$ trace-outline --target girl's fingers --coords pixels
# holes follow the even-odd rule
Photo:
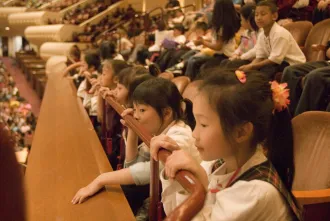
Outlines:
[[[122,125],[127,127],[125,120],[121,119],[120,120],[120,121]]]

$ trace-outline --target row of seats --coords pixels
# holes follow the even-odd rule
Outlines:
[[[52,2],[45,10],[51,11],[54,12],[58,12],[70,6],[79,2],[79,0],[61,0],[63,1],[54,2],[54,3]]]
[[[21,51],[16,53],[16,59],[20,68],[21,68],[23,73],[33,89],[35,90],[39,97],[40,98],[44,97],[43,96],[47,81],[47,77],[45,69],[46,62],[39,57],[34,53]]]

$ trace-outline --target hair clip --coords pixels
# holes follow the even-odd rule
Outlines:
[[[246,76],[246,75],[243,71],[237,70],[235,72],[237,78],[242,84],[246,83],[246,79],[247,81]]]
[[[276,81],[273,81],[269,82],[271,86],[273,102],[274,102],[274,111],[276,110],[280,112],[287,108],[290,103],[289,96],[289,89],[285,88],[287,87],[287,83],[284,83],[280,84]]]

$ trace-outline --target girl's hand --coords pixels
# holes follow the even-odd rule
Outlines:
[[[231,61],[236,60],[240,58],[240,56],[236,54],[235,54],[228,59]]]
[[[171,138],[163,134],[161,134],[161,135],[153,137],[151,140],[150,145],[150,153],[154,160],[157,161],[158,161],[158,153],[160,148],[162,148],[166,149],[170,151],[179,150],[180,148],[178,144]]]
[[[252,64],[248,64],[246,65],[240,66],[238,69],[238,70],[243,71],[248,71],[253,70],[253,65]]]
[[[83,202],[89,197],[93,195],[98,191],[99,191],[100,187],[92,182],[92,183],[85,187],[80,189],[75,195],[71,202],[73,203],[71,204],[79,204]]]
[[[204,41],[203,38],[200,37],[198,38],[197,39],[193,41],[196,47],[197,46],[202,45]]]
[[[324,11],[327,7],[328,4],[327,1],[319,1],[318,6],[317,4],[317,8],[321,11]]]
[[[173,151],[171,155],[167,158],[165,165],[165,172],[166,176],[172,179],[174,179],[176,175],[177,172],[181,170],[185,170],[189,171],[198,177],[201,177],[199,173],[203,172],[201,167],[189,154],[182,150],[175,150],[177,151]]]
[[[99,89],[101,86],[99,82],[94,82],[96,83],[92,84],[92,87],[89,91],[90,94],[95,94],[93,93],[97,94],[99,93],[97,93]]]
[[[114,90],[110,90],[110,89],[105,87],[101,87],[99,91],[101,94],[104,100],[107,96],[110,96],[114,98],[115,96],[115,92]]]
[[[129,115],[133,116],[134,112],[135,111],[131,108],[128,108],[126,109],[122,112],[121,117],[123,118],[128,115]],[[124,126],[129,128],[130,129],[128,125],[127,124],[124,119],[121,119],[120,121]]]

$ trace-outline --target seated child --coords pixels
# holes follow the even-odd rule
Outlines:
[[[203,184],[207,193],[203,208],[192,220],[213,220],[240,221],[265,220],[269,221],[282,220],[301,220],[301,213],[291,192],[294,172],[293,151],[293,140],[291,120],[287,107],[288,102],[287,97],[277,91],[283,86],[274,81],[270,86],[266,76],[259,73],[251,73],[247,75],[240,72],[228,72],[214,69],[204,80],[199,88],[199,92],[193,101],[193,111],[196,121],[196,126],[193,132],[195,144],[203,161],[200,165],[190,156],[183,151],[178,149],[177,144],[171,143],[165,146],[161,144],[169,137],[156,137],[151,142],[151,154],[156,160],[160,146],[174,152],[166,160],[164,171],[160,172],[163,189],[162,200],[167,216],[190,195],[173,179],[179,170],[188,170]],[[267,157],[263,153],[262,147],[266,147]],[[281,102],[272,99],[281,96]]]
[[[134,109],[127,109],[123,114],[124,116],[128,114],[133,114],[136,119],[149,133],[162,136],[167,135],[178,144],[178,148],[182,149],[188,153],[198,158],[196,149],[193,145],[193,141],[191,128],[185,122],[184,113],[181,108],[183,100],[177,88],[171,81],[160,78],[152,78],[138,85],[132,94],[131,99]],[[87,186],[79,190],[74,197],[72,201],[73,204],[81,203],[89,196],[93,195],[105,185],[119,184],[124,185],[123,189],[134,213],[135,213],[149,195],[149,187],[142,189],[135,186],[137,191],[132,191],[133,187],[128,185],[144,185],[149,183],[150,179],[150,170],[149,153],[148,148],[145,143],[138,145],[138,137],[129,127],[127,135],[126,144],[125,169],[117,171],[102,174],[99,176]],[[188,114],[190,119],[191,114]]]
[[[293,65],[288,67],[284,70],[282,78],[282,82],[287,83],[290,90],[290,103],[289,108],[292,116],[296,116],[306,111],[319,110],[325,110],[326,106],[324,103],[328,94],[326,94],[330,84],[330,41],[328,42],[327,57],[328,61],[320,61],[308,62],[304,64]]]
[[[222,61],[220,65],[222,69],[235,69],[245,64],[247,64],[254,60],[256,56],[255,46],[257,41],[258,27],[254,21],[254,17],[255,5],[251,4],[246,4],[241,7],[240,11],[241,21],[241,25],[244,30],[241,36],[241,40],[240,44],[232,56],[228,59]]]
[[[305,56],[290,32],[276,23],[277,17],[278,19],[277,6],[271,1],[262,1],[257,4],[256,9],[255,16],[255,20],[258,27],[263,29],[258,37],[256,47],[256,58],[249,64],[244,65],[238,68],[242,71],[259,70],[269,77],[269,79],[273,79],[275,74],[282,71],[285,67],[289,65],[300,64],[306,62]]]
[[[240,27],[239,21],[239,17],[238,17],[232,1],[230,0],[216,0],[214,5],[212,23],[213,38],[211,42],[202,38],[195,41],[195,45],[202,45],[214,52],[207,52],[199,53],[189,58],[187,62],[185,74],[187,76],[193,81],[198,75],[200,71],[201,66],[209,67],[215,64],[219,64],[223,60],[228,58],[232,56],[235,50],[236,43],[234,38],[236,33]]]

